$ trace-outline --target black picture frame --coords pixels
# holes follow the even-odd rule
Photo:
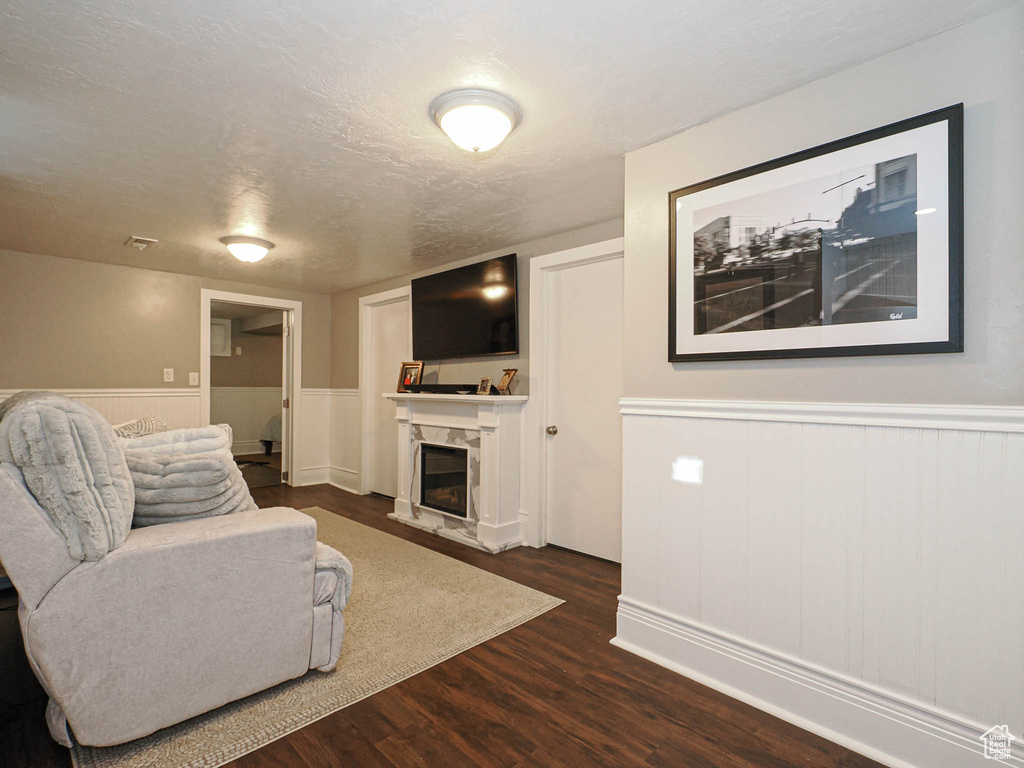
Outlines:
[[[673,363],[724,360],[773,359],[905,354],[944,353],[964,352],[963,284],[964,280],[963,241],[963,104],[957,104],[778,158],[669,192],[669,305],[668,328],[668,362]],[[737,283],[740,287],[730,293],[737,294],[750,290],[747,302],[756,305],[760,294],[762,326],[758,328],[742,327],[745,318],[751,317],[754,313],[743,315],[710,331],[706,330],[708,307],[697,307],[706,300],[708,285],[713,282],[711,272],[706,267],[721,252],[733,253],[722,241],[721,232],[716,232],[711,254],[699,269],[696,265],[698,254],[697,242],[693,238],[684,253],[690,257],[688,264],[680,264],[678,241],[681,236],[677,212],[681,198],[828,155],[860,145],[899,135],[920,128],[942,122],[946,123],[946,191],[947,209],[945,213],[948,225],[946,262],[948,266],[945,283],[948,324],[944,338],[916,341],[897,341],[877,343],[823,345],[802,347],[798,345],[758,349],[758,341],[751,340],[751,348],[709,351],[706,347],[714,341],[699,342],[705,347],[701,350],[689,349],[680,350],[680,342],[690,343],[699,336],[708,337],[718,333],[742,339],[733,329],[740,331],[752,330],[773,332],[776,327],[774,318],[777,313],[775,309],[775,288],[784,278],[768,281],[761,275],[755,275],[755,263],[745,264],[741,259],[732,271],[734,275],[742,272],[743,280]],[[817,299],[817,310],[821,313],[821,297],[825,292],[825,279],[821,279],[823,255],[829,247],[844,253],[842,242],[832,234],[841,231],[852,205],[840,211],[834,229],[818,228],[817,252],[812,244],[808,251],[812,256],[808,263],[812,265],[803,271],[810,272],[808,295],[809,306],[801,309],[805,316],[812,319],[804,324],[816,326],[816,334],[823,337],[841,324],[849,327],[856,323],[858,328],[873,326],[869,331],[875,336],[883,335],[891,324],[881,320],[903,319],[903,311],[879,319],[871,316],[870,311],[862,310],[862,319],[832,320],[832,313],[839,302],[827,301],[830,325],[825,324],[824,315],[819,315],[819,323],[812,322],[815,306],[812,300]],[[690,312],[692,307],[680,307],[679,287],[681,278],[685,280],[688,274],[693,278],[692,299],[693,318],[689,337],[677,333],[680,324],[679,309]],[[914,210],[914,239],[912,265],[915,302],[921,303],[917,293],[919,282],[918,272],[920,263],[917,251],[917,217],[919,213],[926,213],[935,209],[919,210]],[[772,245],[777,232],[789,225],[766,227],[765,239]],[[730,231],[731,219],[739,217],[720,217],[728,220],[721,226],[726,238],[733,237]],[[739,315],[744,309],[738,299],[730,299],[731,304],[740,304],[727,310]],[[875,186],[874,199],[881,200],[882,193],[875,182],[869,182]],[[691,217],[688,233],[692,239],[697,233]],[[801,255],[793,248],[789,258],[793,263]],[[918,319],[918,304],[914,303],[912,316],[907,319]],[[917,181],[917,154],[913,155],[915,185]],[[875,181],[882,178],[878,172],[882,162],[875,165]],[[709,235],[703,235],[701,255],[708,249],[704,244]],[[918,188],[914,186],[913,205],[917,204]],[[817,255],[817,271],[813,272],[813,259]],[[733,316],[719,310],[718,315],[728,318]],[[935,300],[934,306],[938,302],[939,290],[934,290]],[[752,253],[755,247],[748,244],[746,253]],[[830,291],[836,291],[835,284],[829,280]],[[791,324],[784,327],[790,331],[799,326]],[[741,345],[743,341],[730,341],[731,346]],[[768,260],[763,251],[755,257]],[[811,213],[805,221],[826,221],[821,219],[810,219]],[[853,310],[845,310],[850,317],[856,314]],[[743,254],[742,246],[737,246],[734,250]],[[785,303],[795,301],[791,298],[779,300]],[[800,234],[806,235],[810,230],[805,228]],[[784,253],[784,249],[777,249],[774,253]],[[832,246],[831,242],[839,242],[840,246]],[[875,243],[873,239],[866,239],[869,244]],[[745,229],[749,232],[757,229],[753,227]],[[757,239],[756,233],[747,237]],[[905,261],[910,262],[911,258],[905,255]],[[851,246],[847,246],[851,253],[855,249]],[[861,189],[857,188],[856,194],[861,195]],[[795,267],[790,265],[791,272],[795,272]],[[724,291],[713,298],[725,295]],[[888,309],[879,307],[876,312]],[[819,278],[818,287],[813,282]],[[885,207],[877,204],[875,209]],[[698,295],[706,297],[697,300]],[[759,193],[764,197],[769,193]]]

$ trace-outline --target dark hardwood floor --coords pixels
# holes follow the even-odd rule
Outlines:
[[[234,768],[422,767],[426,768],[585,766],[672,768],[828,768],[866,768],[880,764],[608,644],[615,631],[615,608],[621,580],[618,566],[561,550],[519,548],[492,556],[386,519],[392,503],[383,498],[354,496],[329,486],[281,487],[253,490],[259,506],[319,506],[566,600],[565,604],[517,628],[302,729],[230,764]],[[42,698],[8,708],[6,722],[0,722],[0,766],[69,766],[68,752],[50,742],[43,723]]]

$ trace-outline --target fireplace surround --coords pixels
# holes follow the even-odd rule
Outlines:
[[[527,396],[490,396],[408,393],[388,393],[383,396],[396,402],[396,419],[399,425],[398,448],[398,494],[389,518],[489,552],[496,553],[522,543],[519,501],[521,432],[521,412]],[[433,464],[423,463],[436,450]],[[464,486],[465,505],[460,491]],[[461,474],[464,466],[465,486]]]

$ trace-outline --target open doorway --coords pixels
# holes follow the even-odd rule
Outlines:
[[[297,424],[295,392],[300,388],[300,354],[301,303],[262,297],[204,290],[202,294],[202,350],[201,391],[206,423],[228,423],[232,432],[232,451],[250,488],[289,484],[294,476],[292,467]]]
[[[210,398],[210,423],[230,425],[233,436],[232,452],[250,489],[282,484],[282,451],[284,442],[282,406],[283,400],[284,311],[277,309],[215,301],[211,303]]]

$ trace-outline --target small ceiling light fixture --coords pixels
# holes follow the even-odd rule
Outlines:
[[[474,152],[485,152],[498,146],[518,124],[522,117],[520,109],[512,100],[499,93],[480,89],[462,89],[446,93],[434,99],[429,108],[431,116],[441,129],[460,148]]]
[[[275,248],[274,243],[259,238],[237,235],[221,237],[220,242],[224,244],[235,258],[241,261],[249,263],[258,262],[266,256],[270,249]]]

